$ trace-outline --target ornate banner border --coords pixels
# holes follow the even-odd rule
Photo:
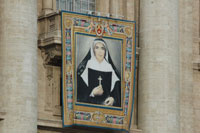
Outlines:
[[[114,19],[105,17],[91,15],[66,11],[61,11],[62,50],[62,104],[63,126],[66,127],[74,125],[79,125],[96,127],[113,129],[124,130],[128,131],[130,128],[134,102],[135,82],[136,55],[136,26],[134,21],[130,21],[118,19]],[[87,35],[96,36],[100,38],[114,38],[123,40],[122,47],[122,63],[123,65],[121,86],[123,96],[122,103],[122,107],[120,108],[109,106],[95,106],[87,104],[77,104],[76,99],[75,92],[75,75],[76,71],[75,64],[75,39],[76,34],[82,34]]]

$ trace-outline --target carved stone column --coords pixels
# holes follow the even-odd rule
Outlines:
[[[143,133],[179,133],[179,93],[179,57],[178,26],[179,28],[178,21],[178,8],[179,4],[178,0],[140,0],[140,36],[139,40],[141,49],[140,51],[139,78],[139,118],[139,129],[142,129]]]
[[[55,4],[54,0],[42,0],[42,6],[43,14],[47,14],[52,12],[54,7],[53,4],[54,3]]]
[[[194,119],[193,100],[193,55],[193,49],[192,45],[193,41],[193,4],[195,0],[179,0],[179,13],[180,11],[179,19],[179,23],[180,31],[179,29],[180,39],[180,88],[180,132],[183,133],[194,133]]]
[[[138,12],[135,12],[139,9],[138,5],[139,7],[138,0],[127,0],[126,6],[125,11],[126,9],[126,19],[129,20],[135,21],[138,22],[136,19],[137,15],[138,17]]]
[[[193,111],[194,123],[193,121],[194,127],[194,133],[199,133],[200,131],[200,101],[199,103],[200,95],[200,61],[200,1],[194,0],[192,1],[193,3],[192,9],[193,13],[193,20],[192,24],[193,28],[193,108],[194,106],[193,110],[194,112]]]
[[[110,0],[110,13],[112,18],[125,19],[126,19],[127,11],[126,12],[127,7],[126,3],[127,5],[127,0]]]
[[[0,121],[0,133],[37,133],[37,0],[19,0],[15,1],[11,0],[0,0],[0,107],[4,112],[4,119]]]
[[[57,10],[56,8],[57,4],[56,6],[56,0],[52,0],[53,10],[56,11]]]
[[[96,0],[96,11],[102,13],[101,16],[105,16],[109,14],[110,1],[109,3],[110,0]]]

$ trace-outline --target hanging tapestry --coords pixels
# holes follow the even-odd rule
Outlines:
[[[62,11],[61,15],[62,23],[62,85],[63,119],[63,126],[65,127],[74,125],[106,128],[113,129],[124,130],[128,131],[130,127],[134,102],[135,76],[135,22],[131,21],[91,15]]]

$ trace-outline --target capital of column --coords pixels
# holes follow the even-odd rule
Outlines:
[[[52,12],[54,8],[53,4],[57,4],[53,1],[55,0],[42,0],[42,7],[43,13],[44,15]]]

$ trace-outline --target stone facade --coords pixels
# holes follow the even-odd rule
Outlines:
[[[192,38],[193,44],[192,42],[193,50],[192,58],[193,68],[193,82],[192,80],[193,92],[192,97],[193,103],[192,101],[193,109],[193,123],[194,133],[196,133],[200,132],[200,112],[200,101],[199,103],[200,95],[200,24],[199,26],[200,18],[200,1],[193,1],[193,8],[192,12],[193,20],[192,26],[193,25],[192,29],[193,31],[193,40]]]
[[[200,13],[199,0],[170,0],[166,1],[150,0],[96,0],[96,11],[101,13],[102,16],[110,15],[110,17],[131,20],[135,20],[137,25],[136,31],[137,51],[137,73],[135,103],[135,108],[130,133],[200,133],[200,32],[199,19]],[[14,2],[10,0],[0,0],[0,100],[0,132],[4,133],[19,132],[33,132],[44,133],[67,132],[118,132],[116,131],[93,129],[87,129],[82,127],[68,128],[62,128],[61,108],[61,24],[60,10],[56,10],[56,0],[41,0],[33,1],[21,0]]]

